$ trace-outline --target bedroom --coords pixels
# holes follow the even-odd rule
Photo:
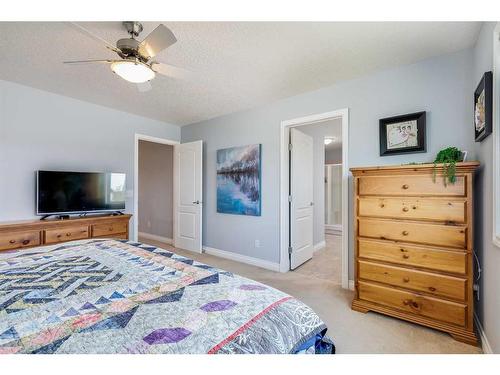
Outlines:
[[[140,14],[128,21],[130,14],[94,17],[62,12],[58,17],[32,16],[22,10],[0,21],[2,56],[0,60],[0,172],[0,212],[0,352],[7,354],[39,353],[64,354],[200,354],[204,353],[315,354],[476,354],[500,352],[499,301],[497,295],[499,254],[497,234],[497,157],[500,144],[496,130],[500,59],[499,24],[488,14],[466,22],[463,15],[420,22],[385,22],[384,16],[367,22],[340,22],[317,14],[296,19],[226,16],[225,20]],[[338,156],[327,161],[328,144],[333,144]],[[391,20],[406,20],[406,16],[395,13]],[[144,150],[154,144],[147,162]]]

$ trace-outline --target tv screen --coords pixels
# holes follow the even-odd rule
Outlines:
[[[125,210],[125,174],[121,173],[101,173],[79,172],[41,171],[37,171],[37,178],[36,207],[37,215],[66,214],[93,212],[116,211]]]

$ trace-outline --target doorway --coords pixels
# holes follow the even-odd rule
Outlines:
[[[183,144],[171,140],[136,134],[135,139],[134,194],[134,240],[138,241],[140,235],[143,240],[152,240],[167,244],[171,244],[178,248],[202,253],[202,140]]]
[[[293,269],[307,268],[307,261],[314,258],[316,253],[328,262],[336,262],[336,267],[328,263],[327,269],[334,270],[342,287],[348,288],[348,171],[347,167],[348,129],[348,109],[336,111],[290,120],[282,121],[281,134],[281,245],[280,272],[284,272]],[[324,252],[330,250],[333,245],[337,251],[337,257],[331,256],[324,258]],[[328,153],[333,147],[336,154],[340,156],[340,160],[329,159]],[[336,217],[337,224],[326,219]],[[328,181],[330,181],[330,191],[328,191]]]
[[[173,217],[174,213],[173,204],[173,157],[174,145],[154,142],[139,139],[138,152],[138,212],[135,214],[138,222],[138,236],[140,241],[153,240],[168,244],[173,244]]]

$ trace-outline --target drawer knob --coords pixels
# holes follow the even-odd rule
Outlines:
[[[402,257],[404,258],[402,259],[408,259],[409,257],[409,255],[405,254],[404,253]]]
[[[429,287],[428,289],[433,292],[437,291],[436,290],[436,288],[434,287]]]
[[[71,233],[66,233],[66,236],[69,236],[67,237],[71,236]]]
[[[402,211],[403,210],[405,212],[407,212],[409,210],[408,207],[403,207]]]
[[[8,242],[11,244],[17,243],[16,242],[16,240],[13,239]]]
[[[404,300],[403,303],[406,306],[408,306],[414,309],[420,309],[420,305],[415,301],[414,301],[411,299],[406,299],[408,300]]]
[[[26,239],[27,240],[23,240],[22,244],[24,245],[28,245],[30,242],[30,240]]]
[[[402,232],[403,235],[406,236],[410,233],[409,232],[405,230],[405,231]]]
[[[110,231],[113,231],[113,228],[111,227],[107,229]]]
[[[61,238],[62,236],[63,235],[59,234],[58,233],[57,238]]]
[[[405,184],[402,186],[402,189],[407,190],[409,187],[409,185]]]
[[[408,283],[410,281],[409,277],[404,277],[403,280],[403,282]]]

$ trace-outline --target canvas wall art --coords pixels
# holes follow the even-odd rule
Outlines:
[[[217,212],[220,213],[259,216],[261,215],[261,144],[259,144],[217,150]]]

